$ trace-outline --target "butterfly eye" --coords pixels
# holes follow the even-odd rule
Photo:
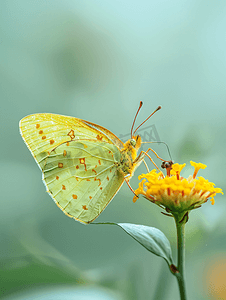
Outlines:
[[[131,139],[130,142],[130,143],[134,148],[136,144],[136,140],[135,139]]]

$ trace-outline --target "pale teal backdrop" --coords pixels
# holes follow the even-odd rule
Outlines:
[[[117,227],[106,225],[83,225],[65,216],[49,197],[41,180],[41,173],[19,133],[19,120],[29,114],[47,112],[74,116],[102,125],[119,136],[130,132],[131,125],[140,100],[144,102],[137,124],[141,122],[160,104],[163,108],[151,118],[145,126],[154,125],[161,140],[168,143],[173,158],[176,162],[189,164],[190,160],[205,163],[208,167],[198,173],[226,191],[225,174],[226,50],[226,2],[210,0],[170,0],[135,1],[131,0],[38,0],[0,0],[0,129],[1,145],[0,168],[1,182],[0,239],[0,261],[1,267],[0,294],[2,299],[106,299],[113,300],[180,299],[176,279],[172,277],[165,262],[147,251]],[[196,211],[191,212],[187,229],[186,271],[189,299],[226,299],[226,217],[226,197],[218,195],[214,207],[208,202]],[[176,236],[173,220],[161,214],[161,209],[141,197],[134,205],[132,201],[133,195],[126,184],[97,220],[103,222],[126,222],[153,226],[162,230],[170,241],[176,258]],[[168,153],[162,145],[152,145],[163,158],[168,159]],[[134,190],[138,184],[137,176],[145,170],[142,166],[131,181]],[[183,175],[187,176],[193,170],[188,166]],[[153,156],[156,163],[160,165],[159,161]]]

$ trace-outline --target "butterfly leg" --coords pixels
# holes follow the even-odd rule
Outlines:
[[[134,194],[137,198],[138,197],[133,189],[129,183],[129,179],[128,181],[125,177],[125,180],[127,184],[130,189]]]
[[[142,160],[145,165],[146,168],[148,173],[150,172],[150,171],[147,164],[144,159]]]
[[[149,151],[152,151],[156,156],[158,158],[164,162],[168,162],[170,161],[166,161],[157,155],[157,154],[153,149],[149,148],[148,149],[145,153],[145,151],[141,151],[139,155],[139,158],[142,154],[147,156],[158,170],[160,171],[160,170],[154,162],[153,160],[148,154]]]
[[[147,150],[146,152],[143,151],[140,152],[142,153],[143,152],[143,154],[147,156],[158,170],[160,171],[160,170],[151,157],[147,154]]]
[[[165,161],[164,159],[163,159],[160,157],[158,155],[152,148],[148,148],[148,150],[146,152],[142,151],[140,151],[145,153],[145,154],[150,151],[152,151],[156,156],[158,158],[163,161]],[[170,162],[168,161],[166,161],[166,162]]]

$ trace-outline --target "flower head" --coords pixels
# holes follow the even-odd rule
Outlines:
[[[205,169],[206,165],[200,163],[196,163],[191,161],[191,165],[195,167],[194,174],[184,179],[180,174],[182,169],[184,168],[186,164],[181,165],[177,163],[170,165],[167,171],[167,176],[164,176],[162,172],[158,172],[154,170],[146,174],[142,174],[137,178],[141,181],[137,190],[135,190],[136,196],[140,194],[152,202],[162,207],[165,207],[167,212],[169,212],[173,215],[184,215],[191,210],[199,207],[210,199],[211,203],[214,204],[214,197],[218,192],[223,194],[222,189],[214,187],[215,184],[200,176],[196,178],[197,173],[199,169]],[[135,201],[139,198],[135,196],[133,201]]]

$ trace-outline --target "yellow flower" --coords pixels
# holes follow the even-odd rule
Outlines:
[[[199,169],[205,169],[207,166],[204,164],[200,163],[196,163],[192,161],[190,161],[190,164],[195,167],[195,172],[194,170],[193,178],[195,178]]]
[[[185,163],[182,165],[181,165],[177,163],[176,163],[172,165],[172,169],[170,173],[172,175],[178,175],[179,176],[181,171],[185,166],[186,164]]]
[[[191,165],[195,167],[194,174],[184,179],[180,174],[181,170],[185,167],[186,164],[181,165],[177,163],[168,168],[167,173],[168,175],[164,177],[163,173],[153,170],[149,173],[140,175],[137,179],[141,180],[142,179],[137,190],[135,190],[135,195],[142,195],[149,200],[157,205],[165,207],[167,212],[169,212],[173,215],[185,215],[186,212],[199,207],[210,199],[211,203],[214,204],[214,196],[218,193],[223,193],[221,188],[214,188],[215,184],[200,176],[201,177],[195,178],[199,169],[205,169],[206,165],[200,163],[196,163],[191,161]],[[135,196],[133,200],[135,202],[139,198]]]

